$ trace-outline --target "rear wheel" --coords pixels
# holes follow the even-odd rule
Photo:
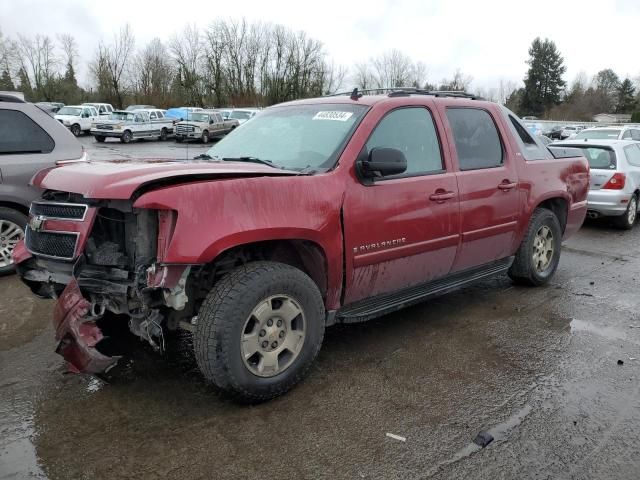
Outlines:
[[[71,126],[71,132],[74,136],[79,137],[82,131],[80,126],[79,124],[75,124]]]
[[[131,131],[128,130],[124,132],[123,133],[120,139],[121,142],[126,144],[131,142],[131,141],[133,137]]]
[[[615,217],[614,222],[615,226],[621,229],[628,230],[632,229],[637,219],[638,198],[635,194],[629,201],[627,209],[625,213],[619,217]]]
[[[97,135],[94,137],[97,142],[101,143],[105,142],[105,137],[103,136]]]
[[[318,288],[311,278],[301,271],[288,265],[272,262],[254,262],[238,268],[227,275],[214,286],[199,311],[194,341],[197,362],[204,375],[220,389],[243,401],[254,402],[266,401],[286,392],[303,378],[317,355],[324,335],[324,304]]]
[[[11,274],[14,270],[14,264],[12,256],[13,251],[18,242],[24,237],[24,231],[27,221],[27,217],[19,211],[10,208],[0,207],[0,276]]]
[[[539,208],[533,212],[527,231],[513,263],[509,270],[509,275],[515,283],[534,286],[544,285],[553,277],[559,262],[562,237],[562,232],[558,219],[554,213],[547,209]]]

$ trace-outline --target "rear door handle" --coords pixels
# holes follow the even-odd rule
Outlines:
[[[439,189],[434,193],[429,196],[429,199],[436,202],[437,203],[442,203],[455,197],[455,192],[447,191],[446,191]]]
[[[503,191],[508,191],[516,187],[518,185],[515,183],[509,182],[508,180],[504,180],[503,182],[498,185],[498,188]]]

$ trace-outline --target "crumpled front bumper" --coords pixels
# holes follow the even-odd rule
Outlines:
[[[96,345],[104,338],[101,330],[89,316],[90,303],[83,297],[76,279],[72,279],[59,298],[54,311],[54,319],[55,337],[60,342],[56,350],[69,364],[69,369],[75,372],[92,373],[103,372],[116,364],[120,357],[112,357],[104,355],[97,350]]]

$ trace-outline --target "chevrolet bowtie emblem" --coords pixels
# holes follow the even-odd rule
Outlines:
[[[45,217],[39,215],[31,218],[29,222],[29,226],[31,230],[36,231],[36,232],[41,230],[43,226],[45,219]]]

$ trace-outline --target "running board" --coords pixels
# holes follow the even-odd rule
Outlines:
[[[444,278],[423,284],[407,288],[394,293],[377,296],[363,300],[345,306],[336,313],[338,323],[356,323],[372,319],[456,290],[492,276],[506,272],[512,264],[514,257],[504,259],[479,267],[455,273]]]

